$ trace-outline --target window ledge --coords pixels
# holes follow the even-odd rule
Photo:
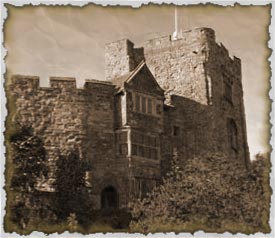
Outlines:
[[[138,156],[134,155],[130,155],[132,156],[128,156],[134,159],[145,161],[147,162],[150,161],[154,163],[160,164],[158,163],[160,163],[160,159],[159,158],[157,159],[152,159]]]

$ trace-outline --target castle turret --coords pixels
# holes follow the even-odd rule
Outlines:
[[[124,39],[119,41],[107,44],[106,43],[105,50],[105,76],[107,80],[109,80],[118,76],[124,75],[135,69],[135,63],[134,54],[133,52],[134,44],[130,41],[128,39]]]
[[[209,104],[211,100],[211,95],[209,95],[209,90],[210,84],[206,78],[204,64],[208,59],[208,49],[209,42],[215,42],[215,32],[209,28],[198,28],[193,30],[185,31],[176,40],[172,40],[171,36],[167,36],[150,40],[144,43],[144,55],[149,68],[152,71],[158,82],[166,92],[167,99],[169,100],[170,95],[176,94],[196,101],[205,105]]]

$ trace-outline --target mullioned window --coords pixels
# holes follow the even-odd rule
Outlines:
[[[152,97],[147,95],[143,95],[138,93],[133,93],[135,94],[134,99],[135,100],[133,105],[134,105],[133,111],[139,113],[152,115],[156,115],[158,116],[162,115],[162,106],[161,104],[156,102],[157,101],[156,99]]]
[[[131,138],[132,144],[132,155],[155,160],[158,158],[158,147],[157,140],[155,136],[147,135],[133,131],[132,131],[131,135],[132,139]]]

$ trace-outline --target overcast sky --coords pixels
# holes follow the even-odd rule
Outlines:
[[[172,34],[174,30],[174,6],[168,5],[150,5],[135,9],[128,7],[104,7],[93,5],[89,5],[85,7],[63,7],[59,6],[53,7],[42,6],[14,7],[9,5],[8,18],[5,23],[4,44],[8,52],[6,63],[9,76],[13,74],[23,74],[40,76],[42,86],[48,86],[48,76],[68,76],[76,78],[80,87],[85,79],[90,78],[104,80],[104,44],[124,38],[128,38],[137,45],[146,40],[162,35]],[[184,30],[196,27],[209,27],[215,29],[217,41],[223,43],[231,54],[241,58],[242,62],[244,95],[249,147],[252,156],[259,152],[269,151],[269,127],[268,120],[269,101],[268,97],[269,81],[269,71],[267,58],[270,54],[267,48],[268,34],[267,28],[270,20],[270,6],[256,6],[242,7],[238,5],[234,7],[219,7],[199,5],[178,8],[180,17],[180,27]]]

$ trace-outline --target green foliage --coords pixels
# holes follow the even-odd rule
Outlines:
[[[218,155],[206,156],[202,158],[195,158],[185,161],[181,168],[179,165],[179,158],[175,154],[172,169],[160,186],[155,188],[145,199],[132,202],[131,208],[133,219],[131,226],[131,230],[144,232],[153,231],[162,231],[159,227],[167,227],[167,224],[180,227],[185,231],[188,224],[196,224],[194,229],[202,229],[210,231],[224,231],[228,228],[226,224],[233,224],[238,226],[240,231],[244,227],[249,227],[251,231],[269,231],[267,221],[262,219],[264,212],[268,212],[269,204],[264,187],[264,178],[266,163],[266,158],[259,156],[257,160],[252,163],[249,171],[246,170],[242,164],[237,161],[228,159]]]
[[[64,220],[72,213],[76,214],[76,218],[81,225],[85,225],[90,219],[91,215],[91,211],[92,205],[90,201],[88,192],[85,186],[85,174],[89,167],[87,162],[80,159],[77,153],[73,152],[70,152],[66,155],[61,155],[57,162],[56,180],[55,185],[56,185],[55,202],[55,213],[59,219]]]

